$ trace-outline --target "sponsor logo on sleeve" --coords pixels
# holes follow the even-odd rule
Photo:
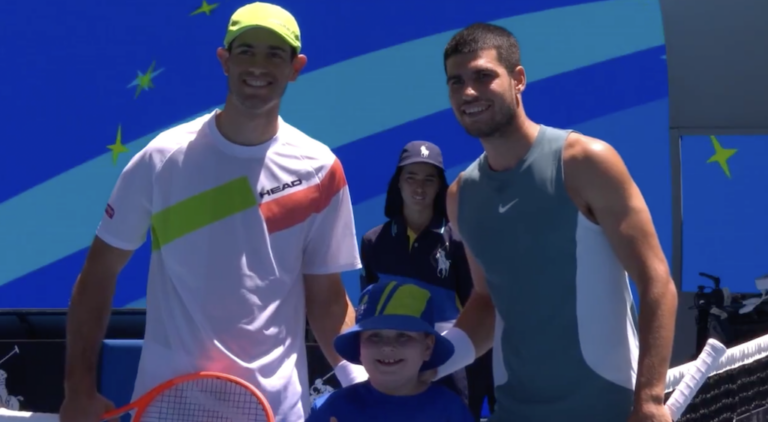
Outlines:
[[[105,209],[105,213],[106,215],[109,219],[113,219],[115,212],[114,208],[109,204],[107,204]]]

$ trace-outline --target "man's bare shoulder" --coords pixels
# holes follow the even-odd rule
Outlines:
[[[461,180],[463,172],[459,173],[455,180],[450,184],[446,196],[446,210],[448,214],[448,218],[453,226],[453,228],[458,236],[458,226],[457,221],[458,215],[459,187]]]
[[[460,172],[454,181],[449,184],[447,195],[450,197],[454,197],[454,198],[458,195],[458,191],[461,180],[463,173],[464,172]]]
[[[623,167],[624,163],[616,149],[608,143],[600,139],[573,132],[567,137],[563,152],[563,161],[566,171],[581,173],[595,171],[600,172],[611,171],[611,168],[617,166]]]
[[[564,146],[563,157],[564,161],[574,162],[577,161],[601,159],[602,156],[617,154],[615,150],[610,144],[603,140],[576,132],[572,132],[568,137]]]
[[[597,198],[605,198],[607,192],[616,192],[625,190],[634,183],[618,152],[608,143],[603,140],[577,133],[571,133],[566,141],[563,153],[563,167],[566,188],[572,200],[586,216],[593,217],[592,209]]]

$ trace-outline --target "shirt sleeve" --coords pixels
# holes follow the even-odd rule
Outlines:
[[[303,274],[329,274],[355,270],[361,268],[352,206],[346,179],[341,163],[336,159],[327,172],[323,175],[318,185],[319,194],[315,205],[315,212],[313,216],[304,250],[303,269]]]
[[[372,258],[373,250],[373,240],[366,236],[364,236],[361,243],[360,256],[362,263],[362,267],[360,271],[360,292],[364,291],[369,286],[377,282],[378,280],[378,275],[373,266]]]
[[[152,201],[153,189],[152,182],[154,174],[153,165],[145,149],[135,155],[121,173],[112,191],[96,233],[99,238],[114,247],[126,250],[134,250],[140,247],[146,240],[146,235],[151,223]]]

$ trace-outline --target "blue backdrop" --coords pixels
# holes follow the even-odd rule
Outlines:
[[[352,194],[358,235],[383,221],[383,194],[403,143],[416,139],[427,139],[442,146],[451,179],[482,151],[479,143],[465,134],[448,109],[441,54],[446,42],[457,29],[475,21],[489,21],[506,26],[518,36],[531,83],[524,96],[528,114],[538,122],[575,129],[609,141],[620,151],[646,197],[668,258],[671,244],[666,55],[658,1],[642,0],[533,0],[510,2],[480,2],[469,0],[335,0],[328,2],[285,0],[280,4],[294,13],[300,23],[309,64],[300,79],[288,89],[282,113],[285,120],[332,147],[345,166]],[[15,35],[0,38],[0,44],[13,60],[0,69],[4,87],[5,140],[0,165],[0,307],[66,307],[73,284],[116,178],[129,159],[159,132],[222,105],[227,87],[214,51],[222,43],[229,16],[247,1],[133,0],[60,2],[44,0],[35,2],[9,2],[0,18],[0,25]],[[722,274],[731,286],[752,288],[751,279],[765,269],[757,267],[759,240],[768,238],[764,215],[767,178],[760,179],[758,160],[768,154],[768,142],[722,137],[722,148],[739,150],[728,161],[731,177],[716,163],[707,163],[716,150],[708,139],[686,139],[683,143],[686,196],[686,276],[705,270]],[[139,250],[120,277],[114,306],[143,306],[149,257],[149,244]],[[353,301],[358,296],[357,274],[344,274]]]
[[[768,272],[768,174],[766,164],[768,156],[768,136],[692,136],[682,138],[681,145],[683,185],[683,290],[695,291],[697,285],[711,285],[711,282],[698,276],[699,271],[722,276],[723,285],[735,291],[757,291],[754,280]]]

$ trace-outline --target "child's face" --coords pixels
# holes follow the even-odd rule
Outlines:
[[[369,375],[369,379],[380,389],[390,390],[394,392],[384,391],[392,394],[407,394],[408,392],[399,390],[408,388],[407,384],[415,382],[422,364],[431,357],[435,340],[433,336],[422,333],[390,330],[373,330],[361,332],[361,362]]]

